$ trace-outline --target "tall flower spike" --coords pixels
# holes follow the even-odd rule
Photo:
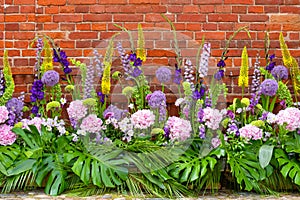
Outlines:
[[[143,30],[141,24],[138,24],[138,43],[137,41],[138,45],[137,51],[136,54],[137,52],[137,57],[139,57],[143,62],[146,61],[146,57],[145,44]]]
[[[99,51],[95,50],[93,51],[94,57],[94,61],[96,64],[96,68],[95,66],[96,70],[96,73],[99,79],[100,78],[101,78],[103,71],[103,64],[100,59],[101,59],[101,57],[98,52]]]
[[[3,72],[4,71],[0,70],[0,97],[2,97],[4,93],[5,89],[5,82]]]
[[[86,76],[84,88],[84,95],[83,99],[91,98],[92,96],[94,81],[94,71],[93,62],[91,58],[90,63],[87,67],[86,74]]]
[[[8,59],[8,54],[7,50],[4,51],[3,64],[3,71],[5,83],[5,90],[4,94],[0,97],[0,106],[1,106],[5,105],[8,100],[11,99],[14,91],[15,86],[14,81],[13,79],[11,70]]]
[[[242,53],[242,62],[241,64],[240,73],[238,81],[238,86],[243,87],[248,87],[248,58],[247,50],[246,46],[245,46]]]
[[[208,60],[210,55],[211,49],[211,44],[209,43],[205,43],[203,46],[201,57],[199,65],[199,71],[198,71],[200,79],[201,78],[205,78],[203,77],[207,76],[208,70]]]
[[[37,41],[36,57],[35,68],[34,66],[35,74],[35,78],[40,78],[39,75],[40,75],[39,72],[40,68],[42,64],[43,60],[41,55],[43,48],[44,45],[43,40],[42,38],[38,38]]]
[[[126,53],[122,46],[121,42],[118,42],[117,47],[118,52],[121,58],[122,66],[123,64],[124,73],[126,77],[127,80],[128,78],[128,76],[133,73],[133,69],[130,64],[129,55],[127,54]]]
[[[45,53],[43,61],[41,68],[42,72],[43,73],[50,70],[53,70],[52,55],[52,50],[49,43],[45,37],[44,42],[44,51]]]
[[[192,64],[191,60],[187,59],[185,63],[184,70],[184,77],[185,81],[190,83],[190,84],[193,91],[195,87],[194,86],[194,82],[193,84],[194,78],[193,74],[194,72],[194,68]]]
[[[251,92],[253,93],[257,93],[259,89],[260,83],[260,66],[259,57],[257,54],[256,60],[254,65],[253,80],[252,78]]]

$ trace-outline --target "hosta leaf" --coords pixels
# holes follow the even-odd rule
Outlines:
[[[259,162],[261,167],[264,168],[268,166],[271,160],[273,153],[274,145],[262,145],[259,150]]]

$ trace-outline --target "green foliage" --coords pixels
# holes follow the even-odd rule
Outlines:
[[[11,99],[14,91],[15,86],[14,81],[12,75],[11,68],[9,64],[8,58],[8,54],[7,50],[4,51],[3,64],[3,71],[5,83],[5,89],[4,93],[0,98],[0,106],[1,106],[5,105],[7,101]]]
[[[277,94],[280,100],[285,100],[287,106],[289,107],[293,106],[293,101],[292,96],[290,92],[290,90],[289,90],[287,85],[281,81],[279,81],[278,84],[279,88],[278,86]]]
[[[271,160],[273,153],[274,146],[272,145],[262,145],[259,150],[259,162],[261,167],[264,168],[268,166]]]
[[[280,171],[284,178],[285,178],[289,177],[292,181],[294,183],[297,185],[300,185],[300,168],[299,161],[295,158],[289,158],[289,156],[281,149],[276,149],[275,152],[275,156],[279,164],[280,169],[281,169]]]

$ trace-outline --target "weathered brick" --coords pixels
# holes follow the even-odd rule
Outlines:
[[[206,20],[206,16],[202,14],[179,14],[181,15],[177,15],[177,21],[180,22],[186,21],[195,22],[205,22]]]
[[[243,22],[264,22],[268,21],[269,18],[268,15],[262,15],[256,14],[258,15],[251,14],[247,14],[249,15],[240,15],[240,21]]]
[[[238,20],[238,15],[234,14],[210,14],[212,15],[208,15],[208,21],[211,22],[237,22]]]
[[[254,2],[254,0],[224,0],[224,3],[227,4],[247,4],[252,5]]]
[[[60,5],[64,5],[66,4],[66,0],[50,0],[52,1],[46,0],[38,0],[38,5],[45,6],[54,5],[58,6]],[[23,0],[19,0],[21,1]]]
[[[96,32],[73,32],[69,34],[69,38],[72,39],[98,39],[98,33]]]

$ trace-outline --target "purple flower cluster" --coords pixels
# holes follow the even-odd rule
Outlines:
[[[44,45],[43,40],[42,38],[38,38],[37,41],[36,57],[35,67],[35,71],[38,72],[41,64],[43,61],[41,55],[41,51],[42,53],[43,47]],[[35,74],[35,78],[38,78],[38,74],[36,72]]]
[[[270,96],[274,96],[276,93],[278,89],[278,84],[276,80],[271,79],[267,79],[263,81],[261,85],[261,92],[263,95]]]
[[[198,122],[203,123],[201,122],[205,122],[203,120],[204,116],[204,112],[203,108],[200,107],[198,113]]]
[[[117,45],[117,49],[119,54],[121,58],[121,63],[122,61],[123,68],[125,72],[126,79],[128,79],[128,76],[133,73],[133,69],[130,64],[129,55],[127,54],[126,53],[122,46],[121,42],[120,41]]]
[[[131,62],[134,67],[134,68],[131,74],[129,74],[133,77],[137,77],[142,74],[142,70],[140,68],[141,64],[142,66],[142,61],[141,59],[137,57],[136,53],[131,53],[128,58],[130,62]]]
[[[214,78],[217,80],[221,80],[222,78],[223,76],[224,78],[224,70],[222,69],[220,69],[214,74]]]
[[[230,135],[239,136],[240,135],[238,126],[237,125],[234,121],[231,121],[228,125],[227,133]]]
[[[111,106],[110,104],[107,108],[103,113],[103,117],[106,118],[114,118],[118,120],[119,120],[124,117],[124,115],[128,112],[125,110],[120,109],[116,106],[111,104]]]
[[[7,124],[11,126],[14,126],[16,123],[21,121],[22,120],[23,112],[24,102],[22,100],[22,96],[19,100],[19,98],[13,98],[9,100],[6,104],[6,107],[8,111],[9,111]]]
[[[164,93],[160,91],[154,91],[152,94],[148,94],[146,98],[151,109],[158,109],[159,111],[159,121],[161,121],[165,120],[166,116],[166,97]]]
[[[4,71],[0,70],[0,97],[4,94],[5,88],[5,81],[4,77],[3,72]]]
[[[260,83],[260,68],[259,63],[260,65],[258,57],[256,57],[256,61],[254,65],[254,69],[252,82],[251,89],[252,93],[255,93],[259,91]]]
[[[59,73],[53,70],[48,70],[50,71],[46,71],[43,76],[41,80],[43,84],[45,84],[47,86],[52,87],[58,83],[59,81]]]
[[[160,83],[164,84],[165,83],[169,82],[171,79],[171,70],[169,68],[165,67],[160,67],[156,72],[156,77]]]
[[[248,105],[247,110],[251,111],[252,114],[254,114],[255,108],[257,104],[258,104],[261,97],[261,90],[260,90],[256,93],[252,93],[249,106]]]
[[[275,54],[273,54],[269,56],[269,60],[270,59],[269,63],[266,67],[266,71],[267,69],[270,73],[272,71],[276,64],[276,62],[272,60],[275,58]]]
[[[199,138],[204,139],[205,139],[206,135],[205,127],[203,124],[199,126]]]
[[[180,85],[182,78],[181,69],[177,66],[179,65],[175,64],[175,73],[173,82],[178,85]]]
[[[29,91],[33,94],[30,97],[31,102],[36,102],[38,100],[42,100],[44,97],[43,86],[44,86],[41,80],[36,80],[33,82],[32,89]]]
[[[91,98],[92,96],[92,92],[94,88],[93,89],[94,83],[94,68],[92,64],[92,60],[91,63],[87,66],[86,73],[84,88],[84,94],[83,99]]]
[[[63,65],[63,70],[65,74],[68,74],[72,72],[72,70],[73,69],[69,68],[69,64],[70,64],[68,60],[65,52],[61,50],[58,50],[59,54],[59,56],[57,53],[55,49],[54,48],[53,55],[53,60],[54,62],[58,62],[61,63],[62,67]]]
[[[285,80],[288,79],[288,71],[286,67],[281,65],[277,65],[279,66],[275,66],[272,70],[271,73],[273,76],[277,81],[281,80]]]
[[[101,92],[97,92],[97,96],[99,97],[99,101],[102,103],[104,103],[105,99],[105,94],[104,94]]]
[[[205,93],[205,85],[203,84],[201,84],[200,89],[195,89],[195,91],[193,91],[192,98],[195,100],[201,99],[204,95]]]
[[[194,68],[192,64],[191,60],[187,59],[185,63],[184,70],[184,75],[185,81],[186,81],[190,83],[192,88],[194,88],[194,83],[193,85],[194,77],[193,72],[194,74]]]
[[[102,77],[103,69],[103,64],[100,60],[100,56],[97,50],[94,50],[93,52],[94,56],[94,60],[96,64],[95,69],[96,67],[96,72],[98,77],[100,78]]]

